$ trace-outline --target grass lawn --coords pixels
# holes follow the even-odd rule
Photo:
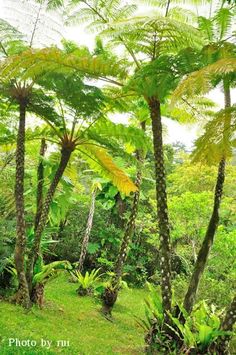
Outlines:
[[[138,354],[143,353],[144,341],[144,332],[137,324],[135,316],[144,317],[144,299],[147,291],[135,289],[122,290],[113,312],[114,322],[107,321],[100,313],[100,301],[91,297],[78,297],[75,292],[77,284],[68,283],[65,275],[62,276],[54,280],[47,286],[46,293],[46,303],[45,308],[41,310],[35,307],[28,313],[20,307],[3,302],[0,302],[0,354],[5,355],[28,354],[55,354],[59,353],[68,354],[83,354],[87,355],[102,354]],[[37,342],[37,346],[9,346],[9,338],[23,340],[33,340]],[[48,340],[52,342],[50,349],[41,346],[41,339]],[[57,346],[57,341],[61,340],[69,342],[69,347],[66,343]]]

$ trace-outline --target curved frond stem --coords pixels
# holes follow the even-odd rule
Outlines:
[[[116,80],[101,76],[96,79],[101,80],[105,82],[106,82],[122,87],[124,86],[124,84],[117,81]]]
[[[29,47],[32,47],[34,38],[36,32],[37,26],[39,20],[42,7],[42,2],[40,2],[40,4],[37,14],[34,25],[30,40]]]
[[[121,42],[122,42],[126,49],[133,59],[138,69],[139,67],[140,69],[140,64],[135,55],[131,47],[130,48],[120,34],[118,37]],[[89,4],[86,0],[82,0],[83,3],[87,5],[90,9],[91,10],[106,24],[108,24],[109,21],[95,8]],[[114,30],[114,27],[110,26],[110,29],[113,30]]]
[[[103,167],[100,163],[100,162],[95,159],[85,152],[81,150],[78,148],[74,149],[78,151],[83,155],[85,155],[90,159],[94,161],[94,162],[98,164],[103,168]]]
[[[72,124],[72,126],[70,136],[70,140],[72,140],[74,135],[75,127],[77,122],[77,118],[76,114],[75,114]]]
[[[98,119],[102,118],[100,116],[96,118],[89,124],[88,128],[87,126],[83,132],[83,134],[89,130],[92,126],[93,125],[98,121]]]
[[[1,40],[0,42],[0,46],[2,50],[6,57],[8,57],[8,54]]]
[[[82,143],[85,143],[87,145],[97,146],[98,147],[103,149],[107,147],[100,145],[96,143],[92,143],[88,141],[86,142],[86,141]]]
[[[80,124],[79,125],[78,129],[77,130],[76,136],[78,136],[79,132],[81,129],[84,123],[86,118],[84,116],[83,119],[82,119]],[[77,113],[74,114],[77,115]]]
[[[167,0],[167,3],[165,13],[165,17],[169,16],[168,15],[169,10],[170,6],[170,4],[171,0]]]
[[[184,103],[185,103],[194,111],[193,114],[194,116],[194,112],[195,112],[200,115],[202,115],[200,111],[195,108],[197,107],[194,107],[191,103],[190,104],[188,100],[182,97],[183,98],[181,98]]]
[[[35,141],[40,140],[40,142],[42,138],[45,138],[45,139],[47,141],[51,143],[56,144],[58,145],[59,143],[58,141],[54,141],[54,140],[48,138],[48,137],[46,138],[44,137],[46,136],[41,136],[37,137],[29,137],[31,138],[26,137],[26,141]]]
[[[66,133],[66,124],[64,111],[61,100],[62,99],[58,98],[58,102],[60,107],[62,120],[64,130]]]
[[[44,117],[43,119],[51,128],[57,136],[61,139],[63,138],[63,134],[62,136],[50,121]]]

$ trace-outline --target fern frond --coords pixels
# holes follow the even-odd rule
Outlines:
[[[33,89],[33,90],[30,101],[28,107],[28,111],[33,113],[37,115],[39,118],[44,119],[52,123],[57,127],[62,125],[62,121],[60,115],[56,112],[55,107],[56,106],[55,102],[55,98],[51,96],[45,94],[42,89]]]
[[[0,36],[1,42],[5,42],[13,40],[22,40],[23,38],[23,34],[19,32],[16,28],[6,21],[2,19],[0,19]]]
[[[72,267],[69,261],[56,261],[49,264],[45,265],[42,266],[42,271],[39,272],[34,275],[33,279],[33,283],[34,285],[38,283],[40,283],[45,284],[49,279],[53,277],[59,272],[63,270],[70,270],[73,268]]]
[[[202,16],[199,17],[198,18],[198,25],[200,30],[204,35],[205,39],[206,37],[209,42],[212,42],[214,35],[213,21],[210,19],[206,18]]]
[[[192,155],[194,163],[200,161],[209,164],[217,164],[221,160],[224,155],[225,158],[229,158],[232,156],[232,152],[234,133],[236,130],[236,106],[232,106],[231,108],[225,109],[218,112],[215,116],[215,118],[206,124],[204,133],[195,143],[196,147]],[[224,123],[228,121],[228,124]]]
[[[112,28],[103,32],[103,35],[107,35],[118,42],[121,37],[128,41],[129,46],[133,48],[135,52],[143,52],[147,54],[153,53],[153,45],[158,46],[158,54],[165,48],[167,47],[173,51],[179,50],[188,46],[196,47],[201,45],[202,41],[200,33],[197,29],[187,24],[168,17],[169,18],[158,16],[154,16],[150,17],[138,17],[119,22],[112,24]]]
[[[108,154],[106,150],[88,143],[80,146],[79,150],[83,155],[88,162],[90,166],[102,176],[109,179],[118,189],[120,191],[127,195],[128,195],[132,192],[136,192],[137,188],[127,175],[118,167],[116,165]]]
[[[106,77],[116,77],[114,76],[124,77],[127,73],[119,63],[114,63],[114,61],[105,60],[99,56],[95,57],[81,57],[72,53],[70,54],[64,52],[56,48],[51,47],[40,50],[36,50],[30,49],[16,56],[14,56],[4,61],[0,66],[0,72],[2,77],[8,80],[15,77],[21,77],[22,80],[39,77],[45,73],[50,71],[66,73],[70,73],[77,72],[90,75],[97,78],[105,76]]]
[[[200,97],[196,96],[197,97],[190,98],[186,100],[184,99],[180,100],[173,106],[169,104],[169,102],[162,106],[162,114],[175,120],[181,123],[193,123],[202,119],[208,119],[215,115],[215,110],[216,104],[211,100],[204,97]]]
[[[216,14],[214,19],[217,25],[217,30],[219,38],[218,39],[219,41],[223,39],[223,38],[230,33],[228,33],[231,28],[232,22],[234,17],[233,14],[229,8],[222,7]]]
[[[107,137],[111,136],[123,143],[129,143],[133,145],[137,149],[147,150],[151,150],[152,144],[150,139],[145,135],[143,131],[137,128],[130,126],[126,126],[122,124],[116,124],[108,120],[104,119],[98,121],[90,130],[90,134],[96,133],[102,137]]]
[[[136,11],[137,7],[135,4],[125,4],[119,0],[106,0],[108,1],[100,0],[93,0],[88,2],[82,1],[75,1],[71,2],[71,6],[67,20],[67,24],[74,23],[81,23],[90,22],[90,24],[87,28],[92,31],[96,31],[105,29],[109,26],[111,21],[119,21],[129,17]]]
[[[178,7],[180,6],[177,6],[170,8],[168,13],[168,17],[183,23],[194,25],[197,23],[197,19],[196,15],[193,11],[187,10],[189,9]]]
[[[210,91],[213,87],[212,79],[217,76],[223,76],[232,73],[236,71],[236,58],[226,58],[219,60],[213,64],[208,65],[202,69],[191,74],[181,82],[173,93],[172,98],[172,106],[178,100],[185,96],[187,97],[206,93]]]

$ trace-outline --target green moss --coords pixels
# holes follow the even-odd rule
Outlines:
[[[136,354],[143,353],[144,341],[144,335],[143,331],[136,323],[135,316],[143,317],[144,313],[144,306],[145,290],[130,289],[121,291],[120,296],[113,312],[114,321],[111,322],[105,319],[100,313],[100,300],[89,297],[78,297],[75,291],[78,285],[68,283],[64,276],[55,280],[49,284],[46,290],[46,304],[43,310],[34,307],[31,311],[27,312],[20,307],[3,302],[0,302],[0,351],[1,355],[30,354],[54,354],[58,353],[69,354],[83,354],[87,355],[102,354]],[[9,338],[17,338],[21,340],[35,340],[39,346],[33,347],[23,347],[9,346]],[[49,350],[40,346],[41,339],[53,341]],[[69,346],[56,346],[59,340],[69,341]]]

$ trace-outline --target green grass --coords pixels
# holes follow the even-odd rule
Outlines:
[[[144,317],[144,299],[147,293],[143,290],[131,289],[122,290],[113,313],[114,321],[111,322],[105,319],[100,313],[101,304],[98,299],[90,297],[78,297],[75,291],[77,287],[77,284],[68,283],[66,277],[64,276],[54,280],[47,286],[46,293],[46,303],[45,308],[41,310],[35,307],[28,313],[20,307],[4,302],[0,302],[0,355],[35,354],[55,354],[59,353],[76,355],[79,354],[91,355],[100,354],[138,354],[143,353],[144,343],[144,332],[137,324],[135,316]],[[21,340],[34,340],[39,344],[35,347],[23,347],[9,346],[9,338],[17,338]],[[42,348],[40,344],[41,339],[48,340],[52,342],[50,349]],[[69,341],[69,346],[63,347],[56,344],[58,340],[62,340]]]

